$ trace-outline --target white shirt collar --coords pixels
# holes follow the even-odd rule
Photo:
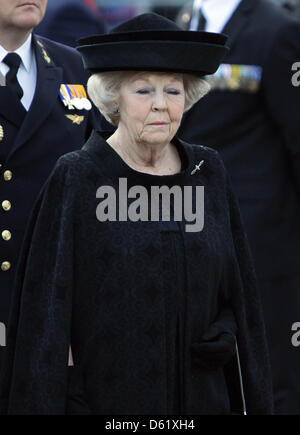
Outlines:
[[[222,31],[236,9],[242,0],[203,0],[202,5],[202,11],[207,21],[205,30],[209,32],[214,32],[218,33]]]
[[[23,65],[27,72],[29,72],[31,68],[33,62],[34,56],[34,54],[32,46],[32,34],[30,34],[27,39],[23,44],[23,45],[16,50],[14,52],[18,54],[21,58]],[[0,64],[9,52],[6,50],[0,45]]]

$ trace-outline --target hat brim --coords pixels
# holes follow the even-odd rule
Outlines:
[[[93,35],[79,39],[77,43],[81,46],[98,44],[107,43],[137,41],[145,41],[149,40],[154,41],[182,41],[191,42],[208,43],[220,45],[225,45],[228,38],[227,36],[221,33],[206,32],[202,31],[166,30],[150,30],[112,33]]]
[[[85,68],[93,73],[98,72],[122,70],[174,72],[181,73],[187,73],[202,76],[214,73],[227,52],[228,48],[225,44],[227,37],[222,34],[216,34],[204,32],[178,31],[158,31],[152,32],[146,31],[144,32],[133,32],[125,34],[121,33],[91,36],[80,40],[77,49],[81,54]]]

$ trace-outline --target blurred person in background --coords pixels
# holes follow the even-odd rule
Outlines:
[[[191,28],[213,32],[222,32],[228,35],[230,50],[217,72],[209,81],[213,90],[192,108],[184,119],[179,136],[192,143],[200,143],[214,148],[220,152],[229,171],[239,202],[256,265],[260,286],[271,356],[276,412],[280,414],[300,414],[300,355],[295,327],[300,320],[300,231],[299,227],[300,213],[300,138],[299,119],[300,83],[292,80],[294,63],[300,60],[300,24],[281,8],[266,0],[206,0],[194,2],[192,21],[186,10],[180,17],[181,23]]]
[[[94,0],[97,5],[101,11],[101,16],[103,20],[108,31],[114,27],[127,20],[141,13],[146,12],[150,9],[150,4],[152,0]]]
[[[100,10],[94,0],[49,0],[45,17],[35,30],[36,33],[50,39],[72,47],[76,47],[76,41],[80,38],[88,34],[94,34],[105,33],[105,25],[101,16]]]

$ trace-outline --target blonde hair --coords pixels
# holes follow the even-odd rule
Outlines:
[[[136,71],[111,71],[109,72],[101,72],[93,74],[89,79],[87,84],[87,88],[89,96],[95,105],[106,119],[115,126],[118,126],[120,115],[118,111],[119,91],[123,80],[137,73]],[[182,74],[185,93],[185,104],[184,113],[188,110],[210,90],[210,86],[208,82],[199,77],[189,74]],[[166,72],[165,74],[170,74]]]

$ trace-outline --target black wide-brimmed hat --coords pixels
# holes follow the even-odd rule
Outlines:
[[[123,70],[148,71],[159,71],[188,73],[201,76],[214,73],[217,69],[228,49],[226,45],[227,36],[221,34],[193,31],[184,31],[170,20],[155,13],[146,13],[138,16],[125,22],[111,30],[108,34],[96,35],[80,39],[77,49],[81,54],[85,68],[93,73],[97,72]]]

